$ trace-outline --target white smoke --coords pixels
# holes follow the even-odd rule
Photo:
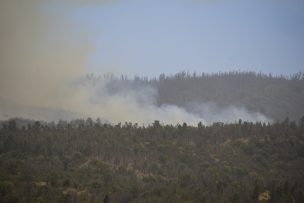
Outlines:
[[[223,107],[219,107],[215,102],[209,101],[210,102],[200,103],[189,103],[187,106],[187,110],[191,112],[195,112],[201,117],[205,118],[205,119],[208,124],[213,124],[211,123],[218,122],[228,123],[237,122],[240,118],[242,121],[255,122],[261,122],[265,123],[272,122],[272,119],[269,118],[262,114],[258,112],[251,112],[245,107],[241,105],[235,106],[236,105],[231,105]]]
[[[254,121],[259,120],[266,121],[265,117],[259,114],[251,114],[244,109],[236,109],[229,107],[230,110],[223,110],[218,113],[209,112],[204,104],[199,105],[198,111],[189,111],[173,105],[164,105],[160,106],[156,105],[157,92],[154,88],[145,86],[140,88],[124,88],[120,91],[112,92],[107,88],[110,80],[101,80],[94,85],[85,85],[80,82],[87,72],[88,58],[94,50],[93,34],[90,30],[82,31],[85,26],[70,21],[66,17],[63,9],[53,13],[43,10],[47,4],[54,4],[69,6],[82,6],[88,3],[92,4],[111,3],[111,0],[71,1],[72,0],[57,1],[43,0],[39,1],[33,0],[1,0],[0,6],[0,119],[6,119],[12,117],[20,117],[45,120],[73,119],[79,117],[90,117],[95,118],[100,117],[114,123],[123,122],[151,123],[158,119],[163,123],[175,124],[185,122],[194,126],[200,121],[207,125],[218,119],[228,122],[240,118]]]
[[[89,103],[88,106],[95,110],[91,112],[90,116],[104,118],[114,123],[123,122],[129,122],[145,124],[150,124],[157,120],[164,124],[174,124],[186,122],[191,125],[197,125],[198,122],[206,123],[204,119],[196,114],[187,112],[185,109],[172,105],[165,105],[157,106],[156,102],[158,94],[156,89],[150,86],[144,85],[140,87],[131,87],[127,85],[118,85],[117,89],[109,88],[110,85],[115,85],[115,83],[119,83],[119,80],[112,81],[107,79],[103,79],[93,83],[94,85],[89,84],[83,85],[83,82],[78,85],[82,87],[85,86],[86,92],[90,92],[90,95],[88,99]]]

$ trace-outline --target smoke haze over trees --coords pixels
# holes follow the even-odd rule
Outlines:
[[[188,75],[182,72],[172,76],[161,75],[157,80],[152,79],[148,80],[137,78],[130,80],[124,78],[112,80],[108,78],[84,77],[89,71],[89,58],[95,48],[94,37],[97,33],[87,27],[81,22],[74,22],[68,15],[73,9],[87,6],[108,5],[118,1],[74,1],[68,0],[51,2],[47,0],[38,1],[32,0],[25,1],[17,0],[0,1],[0,26],[1,30],[0,65],[0,119],[6,119],[14,117],[21,117],[40,120],[57,121],[61,119],[70,120],[74,118],[99,117],[112,123],[125,122],[151,123],[155,120],[159,120],[163,123],[179,123],[186,122],[195,126],[200,120],[205,124],[211,124],[215,121],[234,122],[240,118],[244,120],[270,122],[284,119],[288,117],[293,120],[298,119],[303,115],[303,80],[302,75],[292,78],[269,77],[252,73],[233,73],[229,72],[207,76],[200,73]],[[141,77],[144,73],[138,73]]]
[[[78,203],[85,202],[124,203],[128,202],[141,203],[175,203],[192,202],[215,203],[229,202],[242,203],[304,203],[304,76],[303,69],[304,3],[298,0],[266,1],[247,1],[129,0],[0,0],[0,203],[40,203],[51,202]]]
[[[143,78],[137,77],[130,79],[125,76],[116,77],[111,74],[106,74],[102,76],[89,75],[81,78],[73,84],[73,93],[84,91],[87,93],[82,99],[86,105],[81,104],[82,108],[76,109],[71,107],[66,109],[62,106],[56,106],[52,108],[37,106],[29,106],[25,107],[20,103],[2,103],[1,112],[2,118],[15,117],[20,117],[45,120],[49,121],[54,120],[91,117],[95,118],[99,117],[106,121],[114,123],[123,122],[133,122],[150,124],[155,120],[159,120],[164,123],[171,124],[186,122],[192,125],[196,125],[200,121],[206,124],[211,124],[214,122],[235,122],[239,119],[254,122],[258,121],[265,122],[281,121],[288,117],[290,120],[299,120],[303,114],[304,84],[303,76],[300,72],[288,78],[283,76],[277,77],[249,72],[234,72],[210,74],[189,74],[182,72],[172,76],[159,75],[159,78]],[[69,101],[69,97],[64,100]],[[73,103],[72,97],[70,102]]]

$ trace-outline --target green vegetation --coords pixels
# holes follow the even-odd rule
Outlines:
[[[14,120],[4,122],[0,131],[0,202],[98,202],[208,202],[212,203],[231,202],[304,202],[304,118],[299,124],[288,120],[280,123],[268,124],[240,122],[232,124],[215,123],[211,126],[205,126],[200,123],[197,127],[191,127],[186,124],[174,126],[162,126],[157,121],[151,126],[144,127],[129,123],[113,125],[105,124],[88,119],[68,122],[60,122],[56,124],[42,124],[38,122],[30,122],[28,126],[18,127],[18,123]]]
[[[211,102],[216,104],[217,109],[228,107],[232,105],[239,107],[245,107],[251,112],[259,112],[276,121],[281,121],[288,117],[293,120],[299,120],[304,114],[304,73],[300,72],[289,77],[283,76],[275,76],[252,72],[240,72],[235,71],[231,72],[226,72],[209,74],[203,73],[193,73],[181,72],[171,76],[161,75],[157,78],[152,79],[135,77],[134,80],[123,77],[120,79],[114,79],[108,86],[108,91],[112,93],[123,91],[126,89],[141,90],[142,87],[153,87],[158,91],[157,100],[158,105],[175,105],[197,113],[189,104],[199,104]],[[95,78],[92,83],[99,79]]]

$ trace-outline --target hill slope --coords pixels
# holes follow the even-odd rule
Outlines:
[[[224,125],[219,123],[206,127],[201,125],[197,127],[181,126],[160,126],[157,121],[153,126],[144,128],[130,123],[113,126],[107,124],[102,125],[88,120],[77,127],[66,123],[55,126],[41,126],[38,122],[27,129],[15,129],[13,122],[0,131],[0,202],[102,202],[109,198],[111,202],[209,202],[241,202],[252,203],[257,202],[259,194],[270,194],[271,200],[266,202],[304,202],[304,119],[298,127],[292,122],[276,123],[272,125],[267,125],[244,123]]]
[[[232,105],[239,106],[244,106],[254,112],[259,112],[275,120],[282,120],[288,117],[293,120],[299,120],[304,114],[304,80],[299,78],[288,79],[280,77],[273,77],[261,75],[257,75],[253,73],[227,73],[225,74],[220,74],[196,76],[188,76],[184,74],[178,74],[172,77],[168,77],[160,78],[155,84],[159,93],[159,103],[164,103],[175,104],[179,106],[186,106],[190,102],[214,102],[220,107]]]

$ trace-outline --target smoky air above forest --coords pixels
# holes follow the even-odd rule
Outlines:
[[[129,122],[143,124],[152,124],[155,120],[159,120],[164,124],[176,124],[185,122],[190,125],[196,125],[200,122],[206,125],[212,124],[214,122],[226,122],[224,123],[236,122],[240,119],[252,122],[272,122],[271,119],[259,113],[251,113],[244,107],[230,105],[226,107],[218,107],[215,102],[198,103],[190,102],[185,106],[178,106],[174,104],[164,103],[159,103],[158,89],[150,84],[137,84],[132,80],[109,79],[105,78],[101,79],[83,78],[75,82],[69,88],[76,94],[86,93],[82,99],[83,103],[78,103],[77,108],[73,108],[73,105],[67,108],[54,105],[50,107],[38,103],[27,105],[15,102],[11,102],[1,106],[2,116],[4,120],[6,114],[9,117],[19,117],[50,121],[67,120],[91,117],[95,119],[99,117],[106,122],[116,123],[121,122]],[[68,102],[73,103],[73,99],[63,98]]]
[[[184,103],[160,101],[162,87],[148,82],[137,85],[135,81],[128,80],[127,82],[134,85],[126,85],[117,79],[102,78],[92,84],[95,79],[85,77],[89,71],[89,55],[94,52],[95,46],[94,41],[95,33],[80,22],[71,21],[60,8],[54,12],[46,9],[46,5],[52,5],[51,1],[19,0],[0,1],[0,27],[1,31],[0,38],[1,43],[0,54],[0,118],[5,119],[15,117],[21,117],[49,121],[54,120],[92,117],[93,118],[99,117],[110,122],[133,122],[149,124],[157,120],[166,124],[187,123],[195,126],[199,121],[207,125],[217,121],[226,122],[234,122],[240,119],[255,122],[272,122],[273,118],[262,114],[258,108],[249,108],[240,102],[222,105],[212,98],[201,100],[180,96]],[[118,1],[67,1],[60,2],[61,6],[75,7],[84,6],[88,4],[110,4]]]

